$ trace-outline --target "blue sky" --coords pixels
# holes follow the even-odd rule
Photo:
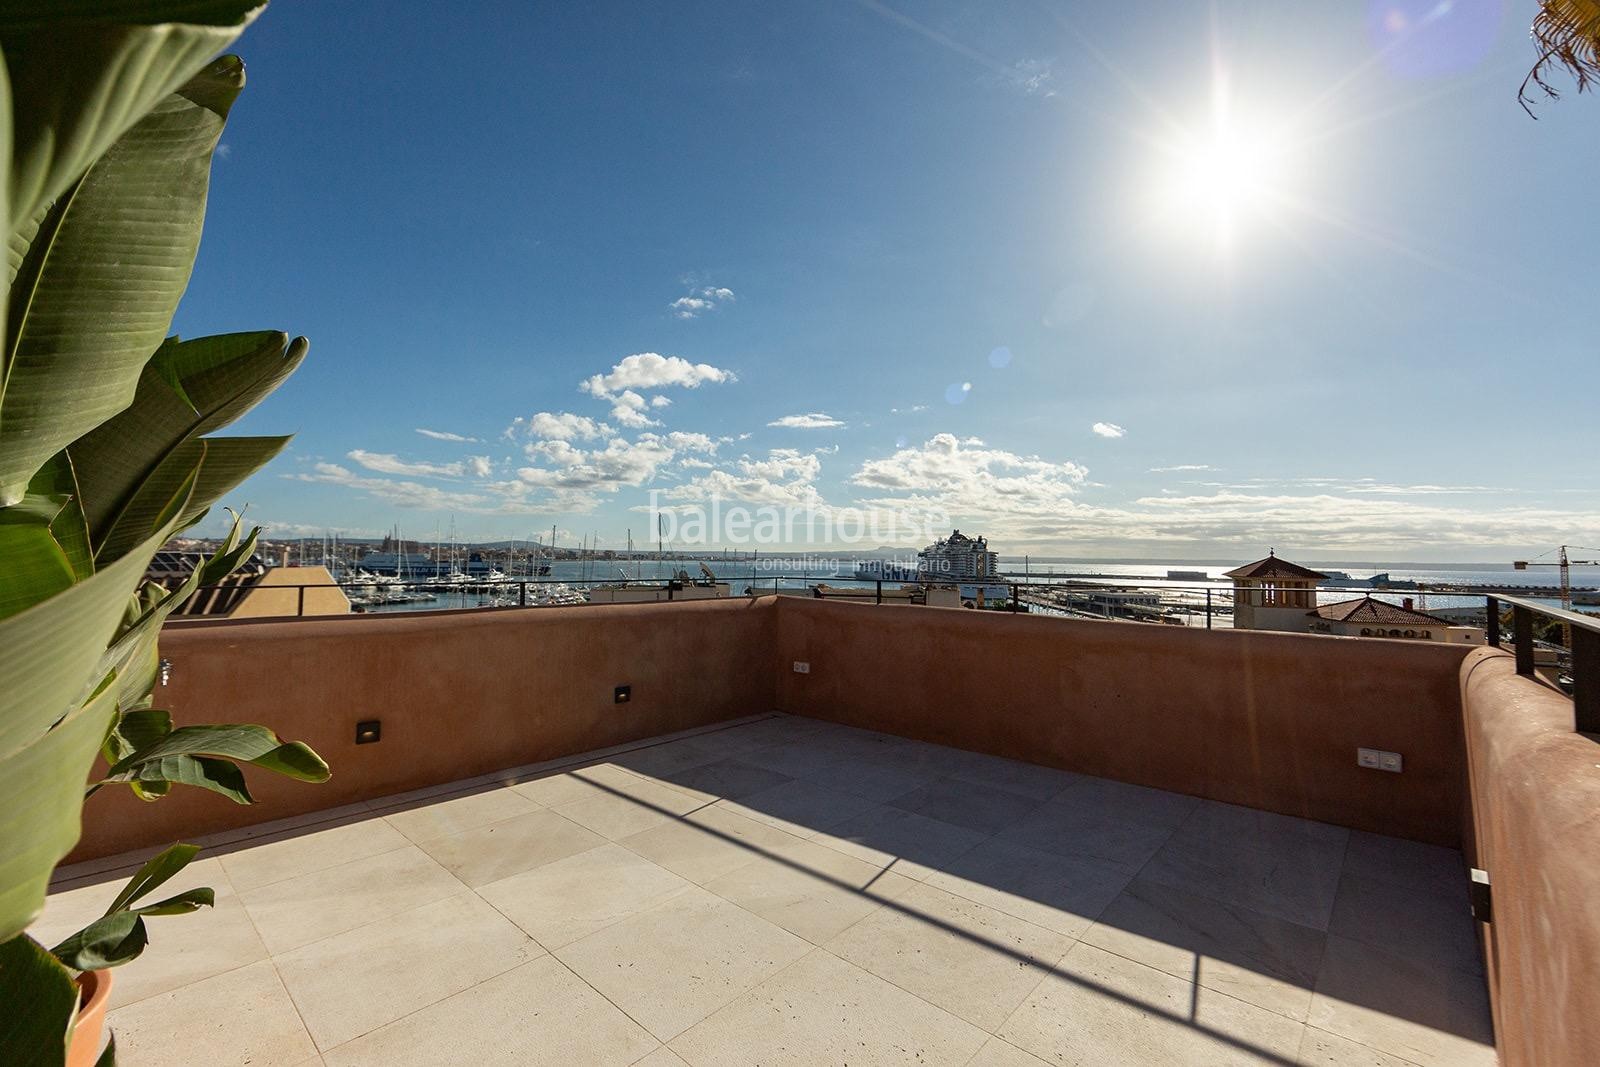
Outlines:
[[[310,359],[240,430],[297,433],[292,448],[235,494],[273,534],[444,530],[487,540],[544,531],[648,539],[650,494],[671,507],[791,505],[829,516],[931,509],[1012,553],[1252,558],[1266,545],[1312,557],[1492,560],[1559,542],[1600,543],[1593,280],[1600,216],[1578,205],[1600,163],[1600,98],[1570,93],[1525,115],[1516,92],[1532,60],[1531,2],[987,3],[329,4],[277,1],[238,44],[250,74],[216,162],[205,240],[176,328],[185,335],[274,327],[311,338]]]

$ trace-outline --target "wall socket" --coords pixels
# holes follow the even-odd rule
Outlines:
[[[810,674],[810,665],[808,661],[793,661],[793,672],[799,674]]]
[[[1398,773],[1403,770],[1403,763],[1402,756],[1397,752],[1364,748],[1358,748],[1358,766],[1368,768]]]

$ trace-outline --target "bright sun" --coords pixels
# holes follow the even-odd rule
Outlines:
[[[1284,198],[1285,156],[1282,144],[1267,125],[1252,123],[1235,111],[1224,81],[1214,87],[1211,114],[1203,129],[1186,132],[1161,146],[1166,158],[1160,200],[1161,214],[1172,224],[1211,244],[1217,255],[1230,255],[1245,225],[1269,220]]]

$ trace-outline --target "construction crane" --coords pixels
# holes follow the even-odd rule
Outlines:
[[[1560,603],[1563,610],[1570,611],[1572,607],[1570,568],[1574,566],[1600,566],[1600,559],[1569,559],[1569,548],[1574,546],[1560,545],[1558,551],[1558,559],[1553,561],[1529,560],[1513,561],[1513,569],[1521,571],[1538,566],[1555,566],[1559,568],[1559,581]],[[1571,626],[1563,622],[1563,644],[1570,650],[1572,646]],[[1600,551],[1600,550],[1578,548],[1579,551]]]

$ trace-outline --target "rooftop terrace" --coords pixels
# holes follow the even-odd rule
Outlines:
[[[178,838],[208,846],[185,877],[219,889],[215,910],[152,921],[152,949],[116,975],[111,1021],[126,1065],[619,1063],[776,1064],[1276,1063],[1586,1065],[1600,1057],[1599,756],[1566,695],[1523,675],[1507,652],[1431,643],[1182,628],[770,597],[755,600],[179,624],[162,635],[171,668],[156,698],[182,720],[264,721],[326,755],[335,776],[316,787],[250,771],[254,808],[190,789],[153,805],[104,789],[88,801],[83,838],[35,935],[46,941],[89,918],[131,864]],[[1358,765],[1358,747],[1400,753],[1398,774]],[[1490,888],[1468,909],[1468,867],[1486,870]],[[382,720],[381,740],[362,744],[365,720]]]
[[[361,804],[231,835],[187,875],[220,891],[214,912],[155,924],[153,951],[118,975],[110,1021],[128,1064],[678,1064],[1081,1063],[1466,1064],[1494,1062],[1489,1009],[1457,851],[787,715],[771,715]],[[40,931],[67,933],[103,906],[117,882],[90,883],[53,896]]]

